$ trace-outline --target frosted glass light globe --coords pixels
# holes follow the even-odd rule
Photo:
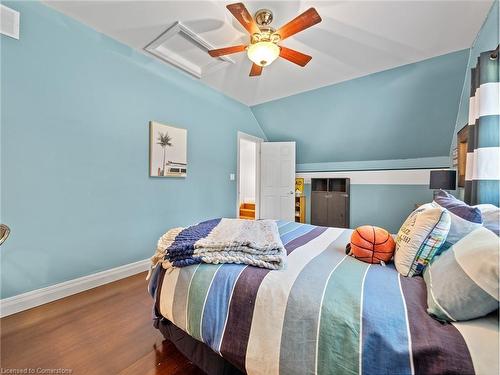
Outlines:
[[[280,50],[279,46],[273,42],[263,41],[252,44],[248,47],[247,52],[248,57],[251,61],[260,66],[266,66],[270,64],[279,56]]]

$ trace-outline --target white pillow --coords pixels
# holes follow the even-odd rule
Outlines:
[[[394,260],[397,271],[404,276],[412,276],[421,274],[427,265],[445,241],[450,229],[451,220],[450,215],[447,210],[442,207],[431,203],[421,206],[410,214],[401,227],[396,238],[396,247]]]

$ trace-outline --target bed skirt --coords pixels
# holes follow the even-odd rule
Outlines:
[[[155,325],[167,340],[171,341],[180,352],[193,363],[202,370],[209,375],[243,375],[244,373],[239,370],[234,366],[212,350],[212,349],[203,343],[195,339],[176,326],[167,319],[164,318],[160,320],[157,320]]]

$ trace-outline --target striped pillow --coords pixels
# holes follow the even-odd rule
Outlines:
[[[428,202],[411,213],[399,230],[396,240],[396,246],[394,260],[397,271],[404,276],[412,276],[421,274],[425,268],[445,241],[450,228],[450,215],[446,209]]]
[[[499,256],[500,238],[488,229],[482,227],[475,230],[456,243],[448,250],[434,260],[424,273],[424,278],[427,288],[427,295],[428,313],[440,320],[447,321],[460,321],[478,318],[498,309],[499,305]]]
[[[476,229],[482,226],[482,221],[483,223],[481,212],[479,208],[470,206],[441,189],[436,195],[434,199],[434,203],[448,210],[451,217],[451,224],[449,232],[445,242],[439,251],[438,254],[447,249],[466,235]]]

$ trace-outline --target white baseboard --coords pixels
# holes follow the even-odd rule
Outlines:
[[[0,317],[4,317],[19,312],[69,296],[102,285],[148,270],[150,260],[146,259],[140,261],[118,267],[78,278],[57,284],[17,295],[0,300]]]

